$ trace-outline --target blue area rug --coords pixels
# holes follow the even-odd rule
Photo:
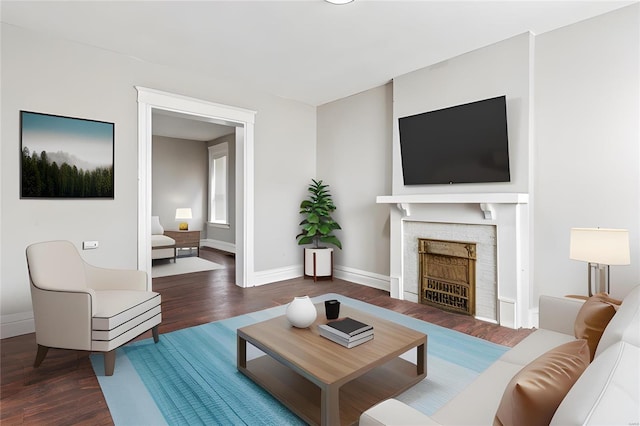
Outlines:
[[[135,342],[117,350],[115,374],[110,377],[104,376],[102,355],[92,355],[91,360],[112,416],[116,425],[194,425],[198,424],[253,425],[293,425],[305,424],[285,407],[236,369],[236,329],[284,314],[286,305],[161,335],[159,344],[154,344],[152,339]],[[314,304],[329,299],[337,299],[346,305],[423,332],[428,335],[427,356],[427,378],[400,395],[398,399],[427,414],[432,414],[459,392],[505,352],[508,348],[337,294],[328,294],[313,298]],[[248,359],[254,358],[262,353],[247,344]],[[415,349],[402,356],[415,363]]]

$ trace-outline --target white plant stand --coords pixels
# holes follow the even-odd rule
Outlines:
[[[304,248],[304,271],[305,277],[313,277],[315,283],[320,278],[329,278],[333,282],[333,248]]]

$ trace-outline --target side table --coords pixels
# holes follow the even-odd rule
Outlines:
[[[197,252],[197,256],[199,256],[200,240],[200,232],[202,231],[197,230],[177,231],[173,231],[165,230],[164,234],[169,237],[175,240],[176,244],[175,245],[176,248],[196,248]]]

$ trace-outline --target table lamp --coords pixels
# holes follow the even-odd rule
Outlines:
[[[181,220],[183,221],[179,224],[179,230],[188,230],[188,223],[184,220],[191,219],[192,219],[192,213],[191,208],[177,208],[175,217],[176,221]]]
[[[588,295],[592,297],[592,275],[594,275],[596,291],[609,293],[610,288],[609,281],[609,265],[630,265],[629,235],[628,230],[622,229],[587,228],[572,228],[570,235],[570,259],[588,262]]]

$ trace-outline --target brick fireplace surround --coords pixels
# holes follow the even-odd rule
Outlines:
[[[418,269],[417,238],[428,238],[442,240],[473,242],[478,243],[478,264],[486,265],[477,271],[476,317],[512,328],[536,326],[530,310],[531,289],[529,282],[529,245],[530,239],[528,194],[516,193],[478,193],[474,194],[435,194],[378,196],[377,204],[391,204],[390,215],[391,243],[390,254],[391,297],[418,302]]]

